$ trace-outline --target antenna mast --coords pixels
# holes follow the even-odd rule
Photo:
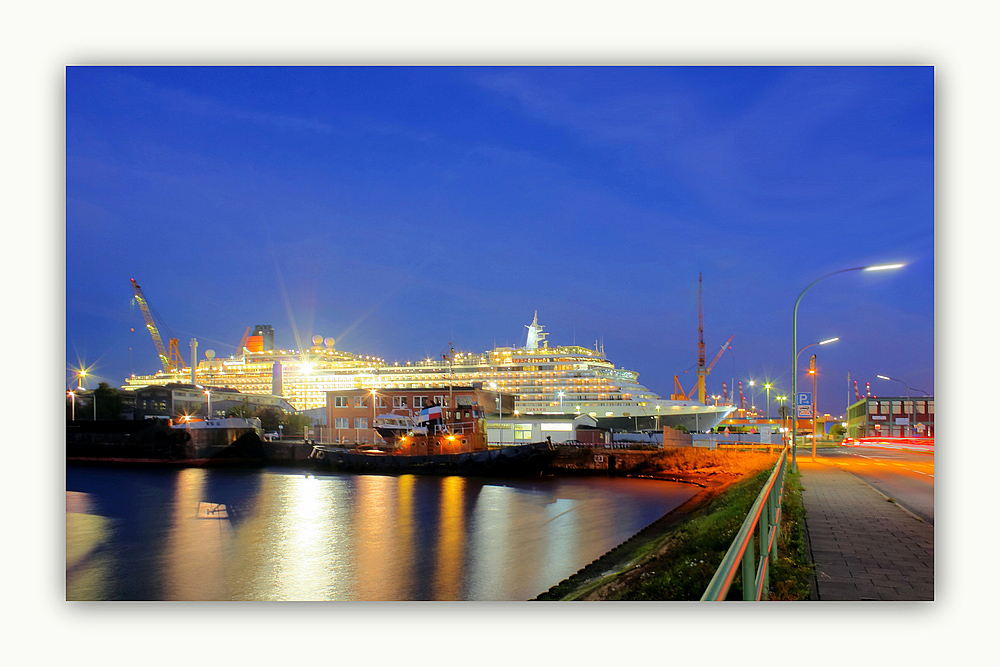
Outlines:
[[[704,405],[706,401],[705,375],[707,375],[706,362],[706,357],[703,330],[704,330],[703,315],[702,290],[702,274],[699,272],[698,297],[698,362],[697,373],[698,401]]]

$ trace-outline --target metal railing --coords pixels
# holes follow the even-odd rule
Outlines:
[[[757,497],[733,542],[702,596],[701,601],[724,601],[739,567],[742,571],[743,599],[749,601],[766,599],[769,587],[769,571],[771,561],[777,558],[777,547],[781,514],[781,505],[789,450],[787,446],[781,453],[767,481]],[[760,559],[758,564],[755,555],[754,532],[757,528]]]

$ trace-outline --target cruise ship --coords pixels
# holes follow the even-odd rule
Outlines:
[[[335,350],[335,339],[314,336],[308,350],[250,349],[259,345],[244,347],[239,355],[218,359],[210,349],[192,372],[190,368],[126,378],[125,389],[179,382],[195,382],[210,386],[231,388],[249,394],[277,394],[287,399],[298,411],[326,407],[326,392],[351,389],[446,388],[450,385],[470,386],[476,384],[514,398],[515,415],[587,414],[598,420],[598,425],[618,431],[644,430],[681,425],[692,431],[706,431],[716,426],[735,409],[731,406],[706,405],[694,400],[671,400],[661,398],[638,382],[638,372],[616,367],[604,354],[603,346],[591,348],[574,345],[550,346],[543,326],[538,323],[537,312],[527,330],[524,347],[498,347],[483,353],[451,352],[436,359],[387,363],[385,359]]]

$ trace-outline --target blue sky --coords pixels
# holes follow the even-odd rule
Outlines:
[[[154,373],[159,363],[132,297],[129,277],[138,281],[160,319],[164,336],[178,336],[186,358],[189,337],[228,356],[248,325],[270,323],[280,346],[296,347],[289,312],[303,341],[315,334],[335,337],[340,349],[402,361],[440,354],[449,346],[473,352],[520,341],[535,309],[553,344],[603,342],[611,361],[640,373],[640,381],[662,395],[670,394],[675,373],[690,387],[696,360],[698,273],[704,276],[705,344],[710,359],[731,334],[734,342],[709,377],[709,393],[721,393],[721,382],[770,379],[790,391],[792,304],[810,281],[838,269],[890,261],[908,262],[902,271],[836,275],[811,289],[799,310],[799,346],[837,335],[841,341],[819,349],[819,409],[841,415],[848,396],[847,374],[882,395],[899,393],[901,385],[875,379],[881,373],[934,393],[934,202],[933,69],[929,67],[218,67],[69,67],[66,80],[66,366],[85,363],[115,386],[130,373]]]

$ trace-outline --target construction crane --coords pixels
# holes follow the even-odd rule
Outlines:
[[[705,390],[704,383],[704,377],[707,376],[729,346],[735,335],[732,335],[722,346],[712,361],[703,368],[699,368],[699,377],[696,384],[686,393],[680,383],[678,375],[674,375],[674,392],[671,396],[671,400],[692,400],[697,390],[699,393],[699,402],[705,403],[701,398],[704,394]]]
[[[139,305],[145,321],[147,329],[151,335],[164,371],[168,373],[179,370],[185,367],[184,361],[179,350],[179,341],[175,338],[169,338],[169,351],[165,349],[161,338],[152,316],[146,299],[135,279],[130,279],[134,290],[135,298]]]
[[[674,378],[674,392],[671,396],[671,400],[693,400],[692,397],[697,389],[697,399],[699,403],[706,404],[706,397],[705,378],[728,347],[734,336],[730,336],[729,340],[723,345],[711,363],[706,365],[706,356],[704,340],[704,325],[702,295],[702,274],[699,272],[698,301],[698,351],[697,384],[688,392],[684,391],[676,374]]]

